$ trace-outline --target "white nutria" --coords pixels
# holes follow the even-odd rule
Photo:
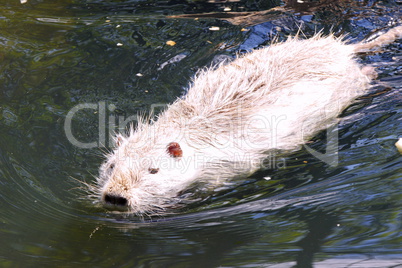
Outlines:
[[[398,26],[372,41],[366,43],[348,44],[332,35],[325,37],[318,35],[306,40],[291,37],[285,42],[273,44],[268,47],[257,50],[236,59],[229,64],[202,71],[195,78],[186,95],[178,99],[159,115],[157,120],[150,123],[143,120],[136,129],[131,131],[128,137],[116,136],[116,149],[107,156],[106,162],[100,167],[100,173],[95,185],[91,186],[91,190],[103,205],[112,209],[122,209],[139,215],[162,214],[178,201],[180,194],[194,182],[202,182],[212,187],[219,185],[237,176],[248,176],[260,168],[260,164],[272,150],[287,151],[294,151],[320,131],[328,127],[328,123],[333,123],[341,111],[351,104],[355,98],[363,94],[376,74],[372,67],[363,67],[354,60],[355,54],[389,43],[402,36],[402,26]]]

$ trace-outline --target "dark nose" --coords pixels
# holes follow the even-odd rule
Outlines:
[[[109,205],[121,207],[125,207],[128,205],[128,201],[126,198],[119,196],[109,194],[105,194],[107,195],[104,195],[104,202],[107,204],[105,205]]]

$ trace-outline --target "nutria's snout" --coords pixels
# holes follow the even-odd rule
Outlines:
[[[109,207],[113,207],[121,209],[124,209],[128,207],[128,200],[124,197],[116,195],[109,194],[105,194],[103,197],[103,200],[104,206]]]

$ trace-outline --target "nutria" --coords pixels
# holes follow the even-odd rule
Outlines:
[[[402,37],[402,26],[398,26],[372,41],[358,44],[346,44],[340,37],[316,35],[306,41],[295,37],[252,52],[236,59],[228,64],[201,71],[194,79],[186,95],[175,101],[154,121],[144,120],[127,136],[117,135],[115,150],[106,156],[106,161],[100,168],[100,173],[95,185],[89,189],[100,199],[102,204],[112,209],[122,209],[139,215],[150,214],[162,214],[175,203],[182,192],[195,182],[202,182],[212,187],[220,185],[237,176],[248,176],[260,168],[261,163],[272,150],[290,152],[298,149],[313,136],[328,126],[357,97],[363,94],[376,74],[373,68],[360,66],[355,59],[356,53],[373,49]]]

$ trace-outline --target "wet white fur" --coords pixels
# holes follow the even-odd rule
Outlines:
[[[100,199],[106,194],[127,198],[130,212],[140,214],[161,213],[180,193],[195,181],[203,181],[213,185],[217,185],[237,176],[248,176],[260,168],[260,163],[271,150],[292,151],[296,150],[318,132],[334,122],[341,111],[351,104],[355,98],[363,94],[368,87],[374,75],[373,69],[360,66],[354,59],[355,53],[389,43],[402,36],[402,26],[395,28],[372,42],[348,45],[333,36],[323,37],[318,35],[310,39],[289,38],[286,42],[274,44],[268,47],[254,51],[216,69],[208,69],[200,72],[195,78],[186,95],[176,101],[151,124],[143,122],[127,137],[119,137],[119,146],[107,157],[107,161],[101,166],[96,188]],[[167,154],[166,147],[169,142],[178,142],[183,150],[183,156],[175,159]],[[158,174],[150,174],[149,168],[159,168]]]

